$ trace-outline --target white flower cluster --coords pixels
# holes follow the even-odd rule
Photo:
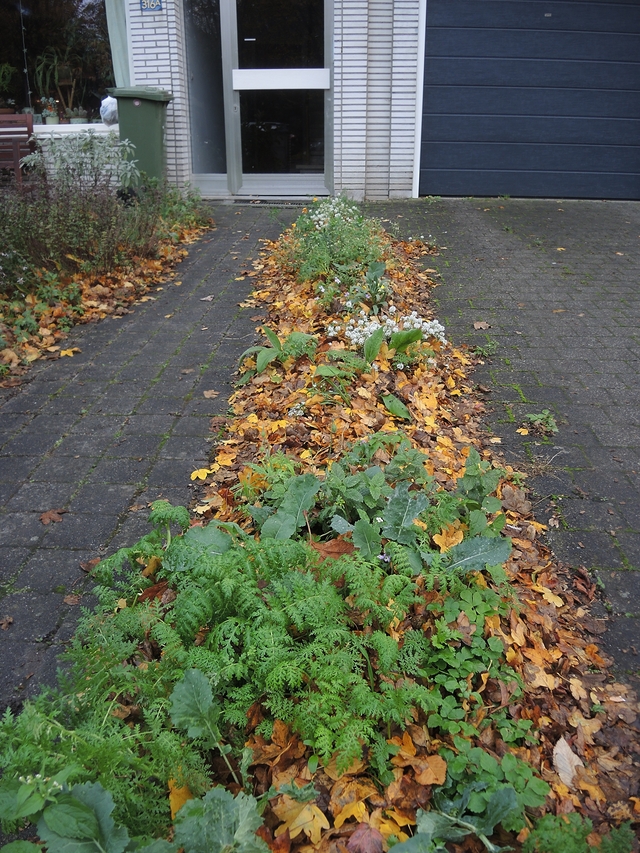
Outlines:
[[[407,315],[401,318],[401,324],[403,329],[421,329],[424,337],[427,338],[431,337],[440,341],[445,345],[446,339],[444,335],[445,329],[443,325],[435,320],[425,320],[418,315],[414,310],[410,315]]]
[[[305,415],[305,408],[303,403],[297,403],[288,410],[287,414],[291,417],[301,417]]]
[[[350,222],[357,218],[360,214],[357,206],[353,203],[342,197],[329,198],[318,203],[309,211],[308,215],[318,231],[325,229],[330,223],[332,219],[336,219],[346,222]]]
[[[19,781],[24,784],[33,784],[41,781],[50,782],[49,789],[51,791],[63,789],[63,785],[57,781],[51,779],[51,777],[43,777],[41,773],[34,776],[30,775],[17,777]]]
[[[420,329],[424,339],[434,338],[446,344],[445,327],[436,320],[425,320],[414,311],[411,314],[396,318],[396,311],[395,306],[390,306],[389,311],[394,317],[372,317],[362,310],[357,317],[349,319],[344,330],[344,334],[349,341],[356,346],[362,346],[368,338],[380,328],[384,329],[385,339],[389,340],[392,334],[401,330]],[[327,330],[329,337],[337,337],[341,331],[339,324],[330,324]]]

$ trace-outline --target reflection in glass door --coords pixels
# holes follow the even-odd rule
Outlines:
[[[213,171],[220,180],[225,170],[231,194],[325,194],[325,162],[328,134],[326,124],[330,100],[330,70],[325,65],[325,0],[184,0],[191,114],[193,177],[204,176],[195,183],[204,188],[215,183]]]
[[[324,88],[329,79],[324,71],[324,0],[237,0],[238,69],[249,69],[254,73],[235,75],[236,85],[244,86],[240,96],[240,109],[243,173],[322,173],[324,169]]]

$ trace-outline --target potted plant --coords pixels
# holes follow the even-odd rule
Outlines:
[[[8,96],[9,86],[17,69],[7,63],[0,63],[0,114],[15,113],[15,101]],[[4,97],[2,93],[6,93]]]
[[[69,120],[71,124],[87,123],[87,111],[81,107],[77,107],[69,110],[69,108],[65,109],[65,114]]]
[[[42,113],[44,124],[59,124],[58,105],[55,98],[43,96],[40,100],[42,105]]]

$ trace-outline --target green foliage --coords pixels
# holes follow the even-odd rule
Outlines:
[[[523,815],[526,808],[537,808],[543,805],[550,788],[545,782],[535,775],[530,766],[510,753],[506,753],[500,762],[482,748],[473,746],[464,737],[456,736],[453,741],[458,753],[445,749],[441,753],[447,761],[447,782],[443,790],[445,796],[465,797],[465,808],[476,814],[483,814],[487,809],[492,796],[507,785],[513,790],[518,808],[508,817],[500,819],[506,829],[517,831],[524,826]]]
[[[387,394],[382,397],[382,401],[389,412],[396,417],[407,420],[412,420],[412,416],[406,405],[393,394]]]
[[[500,475],[471,453],[457,492],[441,493],[425,470],[425,458],[402,434],[379,434],[355,445],[322,476],[296,474],[296,465],[277,453],[253,469],[262,486],[241,485],[256,503],[250,510],[262,528],[262,541],[255,541],[236,525],[216,522],[190,529],[187,510],[159,501],[151,506],[152,533],[104,561],[97,569],[99,609],[84,618],[67,656],[68,666],[60,689],[27,704],[21,716],[6,715],[0,726],[0,766],[4,771],[0,797],[11,796],[18,774],[55,778],[61,771],[69,774],[61,784],[99,783],[114,798],[113,820],[139,838],[149,839],[169,828],[167,782],[175,778],[198,796],[211,787],[211,751],[217,752],[227,764],[216,780],[246,781],[248,766],[243,753],[247,712],[258,704],[265,716],[257,731],[267,737],[276,718],[288,724],[324,763],[337,753],[338,768],[345,768],[367,748],[369,761],[383,784],[389,782],[389,731],[421,713],[434,736],[454,736],[456,752],[446,755],[450,771],[445,792],[455,800],[473,783],[465,804],[476,830],[486,828],[500,790],[511,787],[519,809],[539,805],[547,787],[509,754],[491,772],[491,784],[479,785],[491,756],[466,740],[478,734],[472,709],[484,704],[480,690],[488,678],[506,681],[514,698],[518,695],[517,676],[505,665],[502,642],[484,634],[486,617],[505,612],[509,602],[476,576],[486,571],[500,581],[499,564],[508,558],[511,543],[491,528],[496,501],[487,494]],[[212,792],[182,809],[175,829],[183,825],[185,851],[201,849],[196,827],[214,820],[220,805]],[[316,551],[296,536],[311,533],[352,535],[355,553],[321,562]],[[432,547],[430,530],[439,531],[444,518],[475,525],[476,534],[443,554]],[[151,582],[140,574],[139,563],[157,557],[156,577],[167,581],[175,595],[174,602],[139,601],[139,593]],[[529,722],[513,721],[504,708],[488,719],[507,744],[527,738]],[[437,585],[442,594],[427,604],[428,620],[422,625],[415,606],[424,607],[423,593]],[[56,833],[55,812],[43,831]],[[155,841],[150,853],[172,849]],[[373,464],[382,449],[386,465]],[[391,628],[403,624],[401,635]]]
[[[634,841],[634,835],[629,822],[611,830],[609,834],[603,837],[599,846],[592,846],[587,840],[593,829],[591,821],[576,813],[560,815],[545,815],[536,825],[523,845],[523,853],[581,853],[598,850],[602,853],[632,853]]]
[[[79,294],[69,292],[69,275],[78,271],[99,274],[113,271],[117,266],[128,266],[136,259],[155,256],[161,239],[168,238],[177,240],[181,229],[209,221],[197,196],[192,190],[180,191],[158,183],[132,188],[139,181],[130,143],[119,142],[116,135],[100,136],[90,133],[48,139],[46,147],[25,158],[25,164],[31,171],[27,195],[12,185],[5,190],[0,211],[0,297],[10,303],[8,310],[2,305],[4,320],[19,333],[26,329],[25,294],[36,294],[38,304],[32,310],[36,321],[46,307],[61,303],[67,308],[68,326],[80,316]]]
[[[115,134],[99,135],[89,131],[64,137],[53,137],[47,140],[46,150],[40,143],[35,152],[23,158],[23,164],[28,168],[51,178],[62,185],[67,186],[101,188],[124,188],[138,184],[140,175],[132,158],[135,148],[128,140],[120,141]]]
[[[290,333],[282,343],[275,333],[267,327],[262,327],[265,334],[272,346],[253,346],[247,349],[240,357],[239,362],[241,366],[248,357],[255,356],[255,367],[246,370],[237,384],[240,386],[245,384],[254,376],[263,372],[272,361],[277,360],[284,364],[287,360],[305,357],[311,360],[317,347],[317,341],[314,336],[295,331]]]
[[[495,827],[508,821],[512,816],[521,813],[514,788],[504,785],[494,790],[487,802],[483,814],[477,815],[469,811],[469,799],[476,786],[470,786],[455,800],[438,799],[437,807],[427,812],[419,810],[417,816],[417,832],[411,839],[393,848],[404,853],[447,853],[446,842],[461,841],[470,834],[476,835],[489,853],[494,853],[513,849],[509,847],[500,847],[489,840],[488,836],[493,834]]]
[[[321,282],[317,286],[321,299],[327,303],[353,289],[359,292],[366,290],[365,297],[379,304],[379,300],[384,299],[385,286],[381,279],[382,269],[376,264],[380,264],[388,243],[380,226],[372,220],[365,218],[354,203],[344,198],[333,198],[316,201],[298,219],[289,241],[285,245],[283,260],[294,269],[301,281]]]
[[[534,413],[525,415],[524,421],[537,431],[544,435],[551,435],[558,432],[558,426],[555,418],[549,409],[544,409],[539,413]]]
[[[177,848],[182,848],[187,853],[267,853],[268,849],[267,844],[254,833],[263,824],[254,798],[241,792],[235,797],[224,788],[212,788],[201,800],[189,800],[178,813],[175,824],[175,843]]]
[[[351,287],[347,294],[347,302],[353,304],[365,304],[370,307],[372,314],[377,315],[381,308],[387,304],[387,299],[392,293],[392,289],[388,280],[382,277],[386,269],[386,263],[382,261],[374,261],[369,264],[363,277],[358,280],[356,284]]]

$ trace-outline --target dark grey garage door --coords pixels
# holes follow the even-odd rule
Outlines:
[[[420,195],[499,195],[549,197],[640,199],[640,2],[636,0],[599,0],[427,0],[426,57],[420,181]]]

